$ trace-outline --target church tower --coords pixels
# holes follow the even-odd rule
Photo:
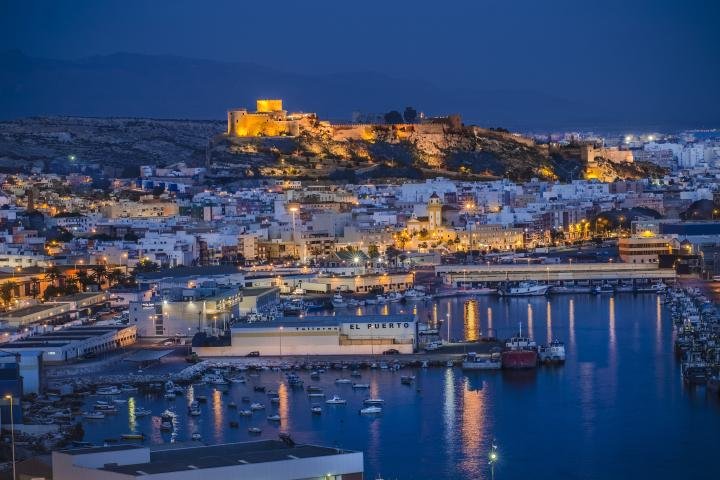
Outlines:
[[[430,197],[427,208],[428,215],[428,219],[429,227],[431,231],[435,230],[441,227],[442,223],[442,202],[439,196],[434,192]]]

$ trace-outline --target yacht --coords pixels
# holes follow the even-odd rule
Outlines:
[[[261,410],[265,409],[265,406],[263,404],[259,403],[253,403],[250,405],[250,409],[253,410]]]
[[[281,419],[280,415],[276,414],[266,417],[268,421],[280,422],[281,420]]]
[[[352,382],[352,380],[351,379],[343,378],[339,378],[335,380],[336,385],[337,384],[351,384]]]
[[[504,285],[498,289],[499,296],[541,296],[547,294],[550,287],[547,285],[542,285],[533,281],[525,281],[514,284],[508,284]]]
[[[360,414],[377,414],[382,413],[382,408],[378,406],[372,405],[360,409]]]
[[[326,404],[343,404],[343,405],[347,403],[347,401],[336,395],[335,395],[330,399],[326,400]]]

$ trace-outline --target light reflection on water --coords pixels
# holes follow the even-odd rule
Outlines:
[[[464,337],[466,341],[476,341],[479,337],[478,303],[476,300],[467,300],[464,304]]]

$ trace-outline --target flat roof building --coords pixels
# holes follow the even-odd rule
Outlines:
[[[291,441],[265,440],[253,442],[233,443],[208,446],[188,445],[159,445],[151,448],[133,445],[118,445],[82,448],[52,452],[53,480],[116,480],[141,478],[145,480],[204,480],[209,478],[226,479],[234,478],[248,480],[295,480],[317,478],[339,480],[363,480],[363,452],[311,445],[297,444]]]

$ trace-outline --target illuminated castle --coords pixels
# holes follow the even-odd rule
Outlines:
[[[310,128],[317,123],[316,113],[293,113],[289,114],[284,110],[280,99],[258,99],[256,103],[256,112],[250,112],[246,109],[234,109],[228,111],[228,117],[227,134],[232,136],[243,137],[272,136],[298,136],[303,128]]]

